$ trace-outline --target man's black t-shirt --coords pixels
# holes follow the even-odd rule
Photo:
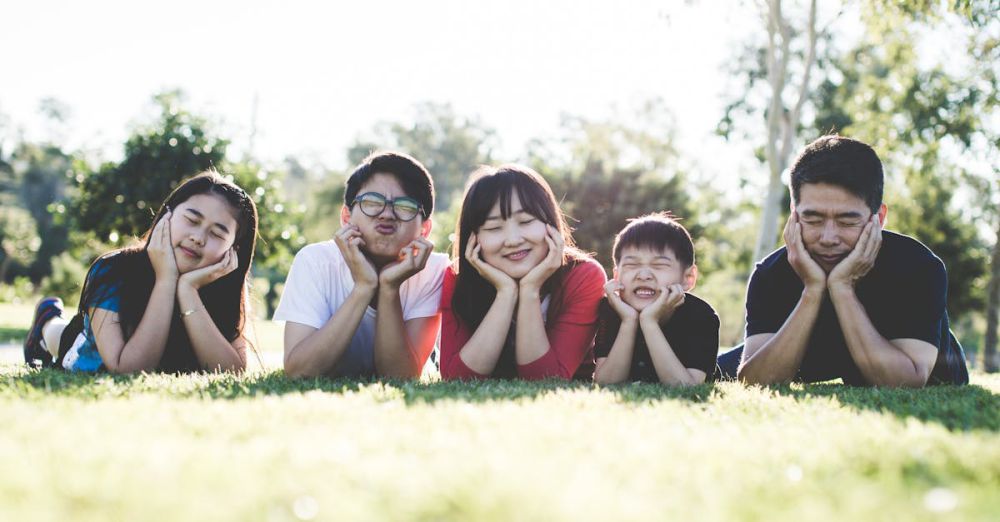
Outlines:
[[[938,347],[937,360],[927,384],[968,384],[968,373],[962,347],[950,332],[946,308],[947,279],[944,264],[928,248],[913,238],[884,230],[881,247],[872,270],[856,284],[855,291],[876,330],[887,340],[906,338],[919,339]],[[747,337],[758,334],[778,332],[800,300],[804,285],[787,260],[787,249],[783,246],[759,263],[750,280],[747,292]],[[811,334],[796,380],[812,382],[841,378],[845,384],[862,385],[866,382],[848,350],[832,301],[826,293]]]
[[[693,368],[705,371],[708,380],[713,375],[718,351],[720,321],[714,309],[708,303],[694,295],[686,292],[684,303],[676,309],[669,321],[660,325],[665,337],[678,359],[685,368]],[[607,357],[617,337],[621,324],[620,316],[611,307],[605,298],[601,303],[599,309],[599,327],[595,343],[595,358]],[[660,382],[657,375],[641,330],[637,331],[629,377],[631,381]]]

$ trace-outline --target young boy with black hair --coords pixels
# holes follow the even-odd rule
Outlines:
[[[705,301],[689,293],[697,279],[693,242],[688,231],[667,213],[656,213],[631,220],[616,236],[613,247],[614,277],[605,286],[606,297],[601,303],[599,313],[600,324],[595,345],[596,367],[594,378],[597,383],[608,384],[629,381],[657,382],[669,385],[695,385],[704,382],[714,371],[718,349],[720,321],[713,308]]]

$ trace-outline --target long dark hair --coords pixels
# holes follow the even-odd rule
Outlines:
[[[457,318],[475,330],[480,324],[496,297],[496,288],[481,276],[464,256],[470,236],[484,224],[491,209],[498,201],[502,219],[508,219],[512,211],[511,206],[512,194],[516,193],[524,211],[543,222],[558,229],[564,241],[563,265],[542,285],[542,295],[551,295],[547,316],[553,318],[562,306],[561,283],[570,269],[578,263],[590,258],[576,248],[567,222],[549,185],[538,173],[528,167],[512,164],[496,167],[482,166],[473,173],[464,195],[456,232],[458,239],[452,254],[456,264],[457,276],[452,301],[452,309]]]
[[[203,194],[215,194],[225,199],[237,213],[237,230],[233,246],[238,258],[238,266],[234,271],[199,289],[200,298],[213,321],[225,338],[232,341],[243,335],[245,325],[249,274],[256,243],[258,219],[256,205],[244,190],[214,171],[207,171],[186,180],[173,190],[158,210],[149,229],[140,239],[140,244],[107,253],[99,257],[92,265],[85,281],[80,300],[79,313],[84,313],[84,307],[102,301],[100,293],[118,287],[120,297],[119,320],[126,341],[134,333],[145,312],[155,281],[155,273],[146,251],[151,231],[162,218],[168,209],[173,209],[193,196]],[[176,308],[172,318],[166,349],[157,369],[169,372],[187,372],[201,370],[188,335]]]

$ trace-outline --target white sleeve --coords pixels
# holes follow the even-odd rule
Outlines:
[[[275,321],[289,321],[309,326],[318,329],[325,325],[330,318],[328,298],[323,292],[329,288],[330,268],[327,263],[323,263],[316,254],[323,254],[322,250],[311,245],[304,248],[297,253],[288,274],[279,304],[274,315]]]
[[[408,289],[409,291],[403,313],[403,320],[405,321],[416,318],[435,316],[439,311],[442,288],[444,276],[449,263],[448,255],[444,254],[434,253],[423,270],[414,277],[415,286]]]

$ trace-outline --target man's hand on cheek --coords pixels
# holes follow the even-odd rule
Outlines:
[[[375,270],[374,266],[361,250],[365,243],[358,228],[348,223],[338,231],[334,237],[335,242],[341,252],[354,280],[357,287],[365,287],[373,290],[378,284],[378,275]]]
[[[378,280],[380,285],[397,291],[403,281],[419,272],[425,267],[430,255],[433,251],[433,243],[425,238],[418,238],[403,247],[398,256],[397,260],[384,266],[380,272]]]
[[[881,246],[882,233],[877,214],[873,214],[872,218],[867,223],[851,253],[832,270],[828,278],[827,285],[830,290],[848,288],[853,289],[857,282],[869,272],[874,265]]]
[[[806,288],[825,289],[826,285],[826,273],[810,255],[805,246],[802,236],[802,231],[797,212],[793,210],[786,224],[783,235],[786,247],[788,261],[792,268],[801,280]]]

